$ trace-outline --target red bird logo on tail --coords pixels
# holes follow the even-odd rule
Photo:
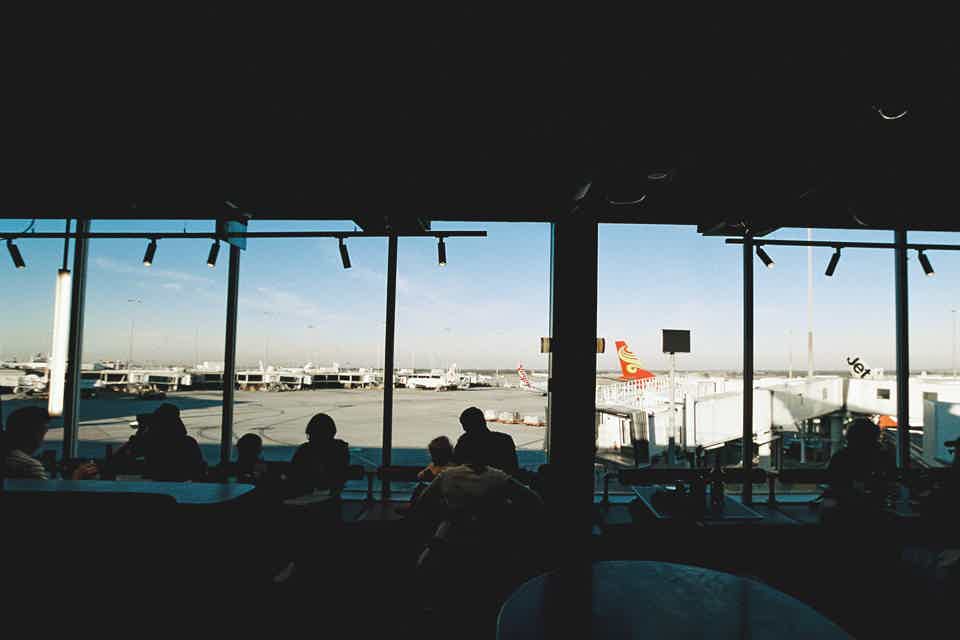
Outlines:
[[[641,361],[629,349],[625,341],[616,341],[617,353],[621,367],[623,380],[635,380],[655,377],[655,374],[645,369],[641,368]]]

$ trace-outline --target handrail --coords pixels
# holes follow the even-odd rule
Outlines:
[[[629,469],[621,469],[607,473],[604,477],[603,500],[604,505],[609,503],[609,486],[611,479],[616,478],[621,484],[633,486],[677,482],[688,482],[696,484],[704,484],[709,481],[713,470],[708,468],[694,468],[648,467]],[[751,469],[748,477],[742,468],[732,467],[723,467],[722,472],[724,482],[739,484],[749,481],[753,484],[760,484],[766,481],[770,475],[764,469],[756,468]]]

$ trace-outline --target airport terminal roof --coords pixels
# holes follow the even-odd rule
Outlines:
[[[296,9],[233,4],[229,8],[145,9],[137,4],[100,10],[86,5],[51,10],[25,7],[7,12],[3,42],[4,181],[0,217],[220,217],[228,199],[256,218],[341,218],[358,220],[366,228],[421,228],[433,220],[547,220],[570,213],[575,194],[584,194],[580,208],[603,221],[697,224],[704,233],[737,234],[743,221],[759,232],[779,226],[957,229],[955,179],[958,172],[958,51],[953,22],[940,16],[877,8],[849,15],[803,5],[770,7],[606,10],[590,6],[509,9],[419,6],[401,2],[388,7]]]

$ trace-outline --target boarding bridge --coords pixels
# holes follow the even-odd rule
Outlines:
[[[670,378],[665,376],[604,386],[597,389],[597,421],[598,449],[614,451],[634,444],[641,433],[645,435],[653,453],[665,448],[672,436],[679,445],[712,447],[742,437],[742,380],[682,375],[676,377],[674,398],[670,398]],[[896,384],[893,378],[856,378],[833,376],[817,376],[810,378],[759,378],[754,383],[753,429],[761,456],[767,455],[775,431],[796,431],[803,422],[833,414],[839,419],[842,411],[871,415],[896,416]],[[916,375],[910,379],[910,426],[925,437],[914,453],[929,464],[943,464],[951,458],[942,443],[960,436],[960,379]],[[642,424],[627,426],[626,422],[637,422],[642,413]],[[842,421],[837,426],[837,439]]]

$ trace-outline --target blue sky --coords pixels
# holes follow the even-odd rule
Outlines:
[[[546,367],[546,356],[538,353],[538,337],[548,333],[549,226],[545,224],[434,223],[434,229],[485,229],[488,238],[448,238],[448,266],[438,267],[435,241],[427,238],[400,239],[399,250],[396,357],[398,366],[437,367],[454,363],[467,368]],[[599,368],[617,368],[613,340],[625,339],[649,368],[665,368],[668,360],[659,352],[660,328],[691,328],[693,353],[677,357],[679,368],[738,369],[741,365],[741,248],[698,235],[691,226],[601,225],[600,240],[598,325],[611,346],[598,359]],[[273,364],[338,363],[358,366],[382,364],[386,254],[385,238],[356,238],[348,241],[353,268],[343,271],[335,239],[252,239],[241,260],[238,354],[240,364],[253,365],[264,358]],[[152,268],[141,265],[145,240],[96,240],[91,243],[83,360],[127,357],[132,323],[135,361],[190,364],[196,360],[222,361],[227,261],[226,248],[212,271],[204,264],[210,244],[207,240],[161,240]],[[871,366],[894,369],[893,255],[885,250],[845,250],[833,279],[822,275],[832,249],[814,249],[814,320],[816,368],[841,369],[847,356],[859,356]],[[769,247],[777,266],[768,270],[756,261],[756,367],[787,368],[791,346],[795,370],[806,369],[806,248]],[[63,252],[62,240],[25,239],[18,242],[29,268],[17,272],[6,257],[0,257],[0,295],[10,303],[0,322],[0,356],[25,358],[35,351],[49,351],[54,278]],[[960,280],[960,256],[953,252],[930,253],[937,275],[926,279],[910,252],[911,365],[914,369],[951,367],[951,311],[958,302],[954,289]],[[96,221],[96,231],[211,231],[213,222],[175,221]],[[353,230],[349,222],[251,222],[250,230]],[[892,241],[892,232],[814,230],[815,239]],[[910,233],[910,242],[957,242],[956,234]],[[783,229],[770,237],[804,239],[806,229]],[[28,220],[0,220],[2,231],[23,230]],[[37,231],[62,231],[63,221],[37,221]]]

